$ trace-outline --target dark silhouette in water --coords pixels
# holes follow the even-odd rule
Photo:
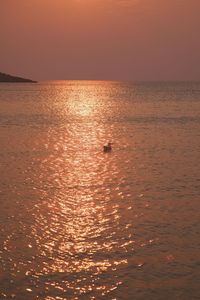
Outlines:
[[[8,74],[2,73],[0,71],[0,82],[9,82],[13,83],[24,82],[31,83],[35,83],[37,82],[29,79],[27,79],[23,78],[14,76]]]
[[[110,152],[112,149],[112,143],[108,142],[108,144],[103,146],[103,151],[106,152]]]

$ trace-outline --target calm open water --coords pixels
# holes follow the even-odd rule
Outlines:
[[[137,300],[200,299],[200,100],[200,83],[146,83],[65,81],[34,84],[0,84],[0,299],[32,300],[97,299]],[[101,147],[109,141],[113,142],[113,152],[104,154]]]

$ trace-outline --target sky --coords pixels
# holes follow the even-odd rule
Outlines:
[[[200,0],[0,0],[0,72],[8,73],[38,80],[62,80],[66,79],[81,80],[142,80],[146,81],[153,80],[200,80],[200,40],[199,36],[200,22]]]

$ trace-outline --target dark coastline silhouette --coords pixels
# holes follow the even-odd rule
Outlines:
[[[7,82],[16,83],[20,82],[18,83],[23,82],[31,83],[35,83],[37,82],[32,80],[19,77],[10,75],[9,74],[1,73],[0,71],[0,82]]]

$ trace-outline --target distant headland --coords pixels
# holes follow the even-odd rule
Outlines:
[[[31,83],[35,83],[37,82],[29,79],[27,79],[23,78],[14,76],[8,74],[2,73],[0,71],[0,82],[4,82],[17,83],[24,82]]]

